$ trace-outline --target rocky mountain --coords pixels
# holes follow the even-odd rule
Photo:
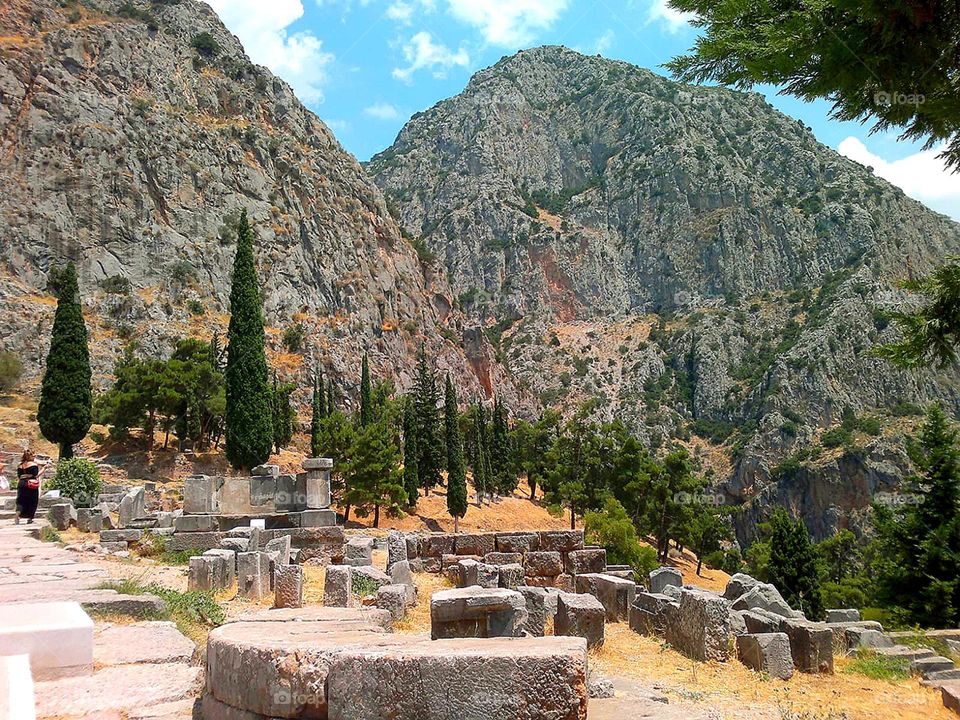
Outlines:
[[[258,257],[275,365],[305,379],[309,355],[324,361],[347,392],[358,382],[359,354],[368,349],[377,375],[408,379],[417,345],[425,338],[435,350],[439,364],[479,389],[474,369],[497,376],[481,333],[474,333],[470,359],[449,337],[471,335],[448,295],[427,288],[419,259],[390,216],[380,192],[319,119],[303,107],[286,84],[252,62],[208,6],[194,0],[5,0],[0,10],[0,347],[20,352],[32,380],[40,373],[54,302],[46,289],[51,269],[72,259],[78,263],[99,383],[108,382],[114,359],[130,343],[149,354],[161,354],[186,333],[205,335],[225,326],[234,245],[231,229],[243,208],[249,212],[258,240]],[[295,355],[283,350],[281,332],[299,322],[306,328],[306,349]]]
[[[870,354],[871,346],[895,336],[885,313],[907,301],[895,281],[930,269],[960,248],[960,227],[818,142],[803,124],[778,113],[759,95],[678,84],[636,67],[552,46],[521,52],[474,76],[463,93],[413,117],[392,146],[367,166],[404,230],[435,273],[433,287],[452,287],[457,307],[482,324],[503,365],[521,392],[570,410],[590,401],[598,419],[623,418],[656,446],[674,438],[695,447],[727,501],[744,506],[737,527],[743,541],[775,503],[802,513],[814,534],[821,538],[840,525],[860,529],[865,508],[876,493],[894,492],[909,463],[899,438],[916,423],[917,405],[939,398],[955,412],[960,408],[957,373],[901,373]]]

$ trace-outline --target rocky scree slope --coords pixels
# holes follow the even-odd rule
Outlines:
[[[303,107],[286,84],[252,62],[208,6],[195,0],[6,0],[0,12],[0,346],[21,352],[33,380],[41,370],[54,301],[45,290],[51,269],[72,259],[78,263],[98,377],[104,382],[122,348],[133,342],[147,355],[168,352],[175,338],[188,334],[206,335],[225,326],[234,243],[231,231],[244,207],[253,224],[275,365],[306,380],[308,354],[327,362],[342,387],[352,391],[361,352],[369,349],[375,373],[409,379],[419,338],[428,337],[441,368],[461,377],[467,387],[479,387],[473,366],[492,374],[484,342],[475,342],[471,361],[457,345],[440,337],[467,330],[449,297],[426,289],[420,261],[388,213],[380,192],[320,120]],[[280,330],[299,321],[307,327],[310,352],[282,353]]]
[[[469,316],[481,321],[513,380],[545,404],[571,409],[590,400],[599,419],[623,418],[656,445],[674,439],[693,444],[730,502],[746,505],[738,523],[741,540],[748,541],[755,525],[777,502],[803,515],[818,538],[841,526],[860,528],[870,496],[896,487],[909,464],[898,437],[914,423],[915,405],[940,398],[955,412],[960,406],[956,373],[902,373],[870,355],[870,347],[894,336],[884,313],[906,302],[895,281],[909,273],[924,273],[960,248],[960,228],[815,140],[808,128],[774,110],[760,95],[677,84],[635,66],[546,46],[519,53],[474,76],[463,93],[413,117],[391,147],[367,165],[405,231]],[[847,410],[849,429],[839,447],[825,434]]]

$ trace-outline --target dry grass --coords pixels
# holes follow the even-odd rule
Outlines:
[[[418,573],[414,577],[418,590],[418,601],[417,605],[409,609],[405,618],[395,624],[394,630],[399,633],[414,634],[429,633],[431,625],[430,616],[430,599],[433,593],[453,587],[443,574]]]
[[[735,660],[725,663],[700,663],[687,659],[656,639],[637,635],[623,623],[607,625],[605,645],[591,656],[592,665],[601,673],[653,683],[677,698],[701,700],[723,713],[723,717],[738,717],[737,713],[746,704],[770,708],[782,708],[799,713],[815,713],[810,717],[844,717],[850,720],[875,720],[879,718],[899,718],[907,720],[956,720],[942,705],[939,692],[923,687],[914,679],[895,682],[882,681],[843,672],[850,659],[837,657],[835,676],[825,676],[797,673],[787,682],[770,679],[745,667]]]

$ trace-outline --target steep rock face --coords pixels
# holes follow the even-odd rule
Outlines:
[[[180,334],[208,332],[225,324],[234,246],[230,230],[241,208],[247,209],[256,231],[258,260],[273,348],[280,351],[279,329],[298,321],[308,328],[308,345],[347,383],[354,381],[359,353],[370,350],[377,372],[408,378],[413,350],[421,333],[435,340],[440,366],[475,381],[462,351],[439,337],[440,326],[459,328],[462,319],[450,310],[450,299],[427,292],[420,263],[387,211],[380,193],[322,123],[301,105],[287,85],[250,61],[208,6],[194,0],[76,0],[10,0],[0,10],[0,301],[5,346],[27,348],[28,372],[36,375],[50,321],[51,299],[43,293],[50,269],[71,259],[78,263],[101,378],[122,346],[133,341],[150,354],[164,351]]]
[[[819,537],[842,525],[860,526],[864,495],[835,491],[856,461],[837,459],[819,439],[846,411],[879,420],[884,433],[897,435],[910,424],[891,408],[938,399],[958,410],[957,373],[901,373],[870,354],[871,346],[894,337],[883,314],[906,301],[895,282],[910,273],[926,272],[960,247],[959,227],[815,140],[807,127],[775,111],[758,95],[681,85],[627,64],[548,46],[522,52],[476,74],[462,94],[413,117],[391,148],[372,159],[368,166],[405,230],[433,255],[466,313],[484,320],[500,357],[519,386],[571,410],[584,400],[593,400],[599,418],[623,417],[655,445],[671,439],[687,442],[691,432],[713,442],[702,451],[732,502],[747,504],[739,529],[744,541],[775,499],[802,514]],[[870,457],[878,441],[871,432],[853,431],[847,445],[853,457]],[[905,470],[903,455],[882,474],[885,483]]]

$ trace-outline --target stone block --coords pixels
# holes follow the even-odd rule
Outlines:
[[[724,598],[732,602],[748,592],[752,588],[760,584],[760,581],[750,576],[743,573],[736,573],[731,577],[726,586],[723,595]]]
[[[894,647],[895,643],[894,640],[880,631],[874,629],[854,626],[846,629],[844,638],[846,648],[850,649],[865,648],[873,649]]]
[[[689,658],[700,661],[724,661],[728,659],[731,633],[729,623],[729,602],[719,595],[702,590],[684,588],[680,594],[679,605],[676,613],[668,613],[665,638],[675,650]]]
[[[337,517],[336,512],[330,509],[308,509],[300,513],[300,526],[303,528],[315,528],[334,527],[337,523]]]
[[[216,583],[216,572],[217,560],[215,557],[202,555],[189,558],[188,575],[188,590],[204,592],[213,592],[217,590]]]
[[[785,617],[793,617],[793,611],[782,597],[776,587],[768,583],[757,583],[741,596],[732,602],[732,608],[736,610],[752,610],[759,609]]]
[[[500,533],[496,535],[496,541],[497,551],[507,553],[519,553],[524,554],[539,549],[539,536],[533,532],[519,533]]]
[[[236,554],[233,550],[217,548],[206,551],[202,554],[205,557],[213,558],[215,563],[214,570],[214,582],[213,589],[219,590],[231,588],[236,581],[236,573],[237,563]]]
[[[486,566],[489,567],[498,567],[499,573],[499,577],[498,581],[499,587],[515,590],[525,582],[525,574],[523,566],[518,563],[514,564],[508,564],[497,566]]]
[[[225,516],[243,516],[256,514],[251,502],[251,483],[249,477],[228,477],[223,479],[220,496],[221,514]]]
[[[838,623],[857,622],[861,621],[860,611],[856,609],[826,609],[826,623]]]
[[[823,623],[814,623],[797,619],[785,619],[781,622],[780,631],[788,634],[795,668],[801,672],[810,673],[833,674],[833,632]]]
[[[116,542],[124,541],[125,542],[138,542],[142,539],[143,531],[138,529],[121,529],[117,530],[104,530],[100,532],[99,537],[101,543]]]
[[[739,611],[743,620],[748,634],[767,634],[780,632],[780,626],[782,621],[782,617],[765,611],[760,609],[754,610]]]
[[[526,603],[520,592],[499,588],[481,588],[476,585],[464,588],[435,592],[431,598],[431,636],[434,640],[446,638],[465,638],[520,637],[526,620]]]
[[[419,559],[421,556],[421,541],[419,536],[410,534],[405,536],[405,539],[407,547],[407,560]]]
[[[367,537],[349,537],[344,548],[345,552],[344,559],[346,564],[357,566],[361,566],[372,565],[374,542],[373,538]]]
[[[632,630],[642,635],[658,637],[664,637],[666,632],[668,606],[674,603],[674,599],[667,595],[642,592],[638,592],[630,609],[629,624]]]
[[[499,570],[497,566],[489,565],[468,559],[459,562],[460,570],[460,577],[461,587],[466,587],[475,585],[484,588],[494,588],[499,587]]]
[[[414,581],[409,561],[405,560],[393,563],[388,572],[390,576],[392,584],[414,585]]]
[[[53,680],[61,678],[93,673],[93,622],[77,602],[51,602],[47,603],[30,603],[0,606],[0,656],[29,655],[30,667],[35,680]]]
[[[305,488],[306,496],[305,500],[307,509],[324,509],[329,508],[331,501],[331,483],[329,471],[307,471],[305,479]]]
[[[567,574],[564,573],[556,577],[553,586],[558,590],[562,592],[572,593],[576,593],[576,576]]]
[[[169,529],[173,530],[176,517],[181,515],[175,515],[174,512],[166,511],[161,511],[156,513],[156,528],[161,529]]]
[[[276,476],[270,475],[262,475],[250,477],[250,504],[262,513],[269,513],[275,511],[275,499],[277,488],[277,480]]]
[[[566,553],[584,548],[584,534],[583,530],[555,530],[553,531],[542,531],[538,533],[539,541],[538,551],[553,552]]]
[[[592,595],[580,594],[560,593],[557,599],[557,608],[554,624],[554,633],[558,636],[572,636],[585,638],[589,648],[602,646],[604,639],[604,629],[605,609],[598,599]]]
[[[383,571],[370,565],[363,566],[353,566],[353,590],[359,594],[375,594],[376,590],[385,585],[393,584],[391,577]]]
[[[402,532],[395,530],[390,530],[387,539],[387,548],[388,554],[387,567],[389,571],[395,563],[408,561],[409,557],[406,536]]]
[[[315,457],[317,458],[307,458],[303,461],[302,466],[305,471],[332,470],[334,463],[331,458]]]
[[[351,606],[353,570],[353,566],[339,566],[331,565],[326,568],[324,591],[324,606],[331,607],[347,607]]]
[[[259,601],[270,594],[273,582],[269,558],[266,553],[258,552],[242,552],[237,554],[237,570],[238,596],[253,600]]]
[[[267,464],[254,467],[251,471],[251,476],[258,477],[277,477],[280,473],[279,465]]]
[[[62,503],[51,506],[47,512],[47,520],[52,527],[57,530],[66,530],[76,523],[77,514],[75,509],[71,503]]]
[[[454,535],[454,554],[462,556],[483,556],[496,550],[496,538],[495,534],[489,533],[467,533]]]
[[[174,524],[175,532],[211,532],[218,530],[218,525],[216,517],[212,515],[183,515],[174,519]]]
[[[942,702],[945,708],[959,715],[960,715],[960,681],[955,681],[946,683],[941,686],[941,696]]]
[[[119,526],[123,529],[133,520],[144,516],[146,512],[145,507],[145,489],[141,486],[132,488],[126,492],[121,500],[118,508],[119,520]]]
[[[566,574],[575,575],[593,573],[604,573],[607,565],[606,550],[601,548],[589,548],[591,549],[576,550],[568,552],[564,557],[564,567]]]
[[[275,568],[274,585],[275,590],[274,601],[274,608],[298,608],[303,606],[303,566],[286,564],[277,564]]]
[[[552,578],[560,575],[563,571],[562,559],[559,551],[534,551],[526,554],[525,570],[527,577],[548,577]]]
[[[543,588],[527,586],[521,586],[516,589],[524,598],[527,614],[523,630],[529,635],[537,637],[544,637],[547,619],[552,620],[556,611],[556,596],[553,603],[547,602],[548,591]]]
[[[442,569],[441,558],[439,557],[429,557],[421,559],[422,572],[435,574],[440,573]]]
[[[381,609],[389,611],[395,621],[401,620],[405,617],[408,604],[408,595],[407,586],[399,584],[381,586],[377,591],[376,600],[376,606]]]
[[[266,541],[263,545],[263,551],[269,553],[272,558],[275,554],[274,560],[277,565],[287,565],[291,564],[292,550],[292,545],[290,536],[285,535]]]
[[[576,591],[581,594],[585,593],[590,594],[597,598],[605,608],[607,622],[629,621],[630,608],[633,604],[637,586],[634,582],[613,576],[602,574],[589,573],[576,576]]]
[[[306,510],[306,480],[305,476],[285,474],[276,477],[276,491],[274,497],[274,508],[277,513],[294,513]]]
[[[519,553],[513,553],[493,552],[486,554],[483,558],[483,562],[489,565],[493,565],[500,566],[504,565],[523,564],[523,554]]]
[[[220,491],[224,480],[219,477],[203,475],[189,476],[184,481],[183,497],[184,495],[183,509],[185,514],[215,514],[220,512]]]
[[[649,592],[653,594],[663,594],[666,587],[670,586],[679,587],[683,587],[682,574],[676,569],[669,567],[661,567],[649,573]]]
[[[36,720],[34,685],[30,667],[30,660],[27,654],[0,657],[0,716],[8,720]]]
[[[794,670],[789,638],[785,633],[771,633],[767,634],[747,634],[736,636],[737,657],[746,666],[752,669],[782,680],[787,680],[792,677]]]
[[[421,557],[426,558],[440,558],[444,555],[451,555],[456,554],[454,548],[455,536],[451,534],[431,534],[422,538],[421,549]],[[439,566],[435,572],[440,572]]]
[[[219,547],[221,541],[225,538],[225,534],[220,532],[203,532],[201,533],[176,533],[167,540],[167,549],[172,552],[203,551]]]
[[[103,528],[103,515],[99,508],[94,509],[88,508],[77,508],[77,527],[81,532],[92,533],[99,533]]]

